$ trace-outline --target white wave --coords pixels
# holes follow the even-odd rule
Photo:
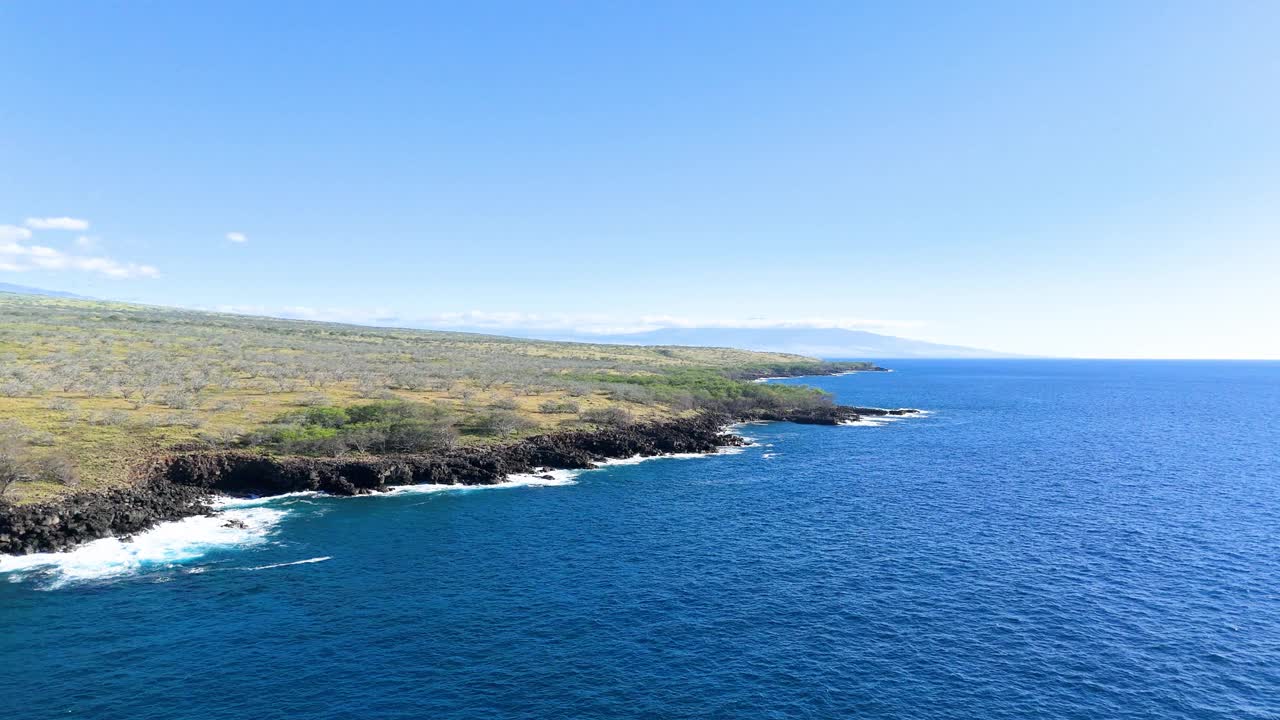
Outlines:
[[[616,458],[603,460],[597,463],[597,470],[613,466],[626,465],[631,465],[653,460],[672,459],[691,459],[704,458],[722,455],[734,455],[744,452],[747,448],[755,446],[754,444],[739,446],[723,446],[712,452],[700,453],[674,453],[648,456],[638,455],[626,458]]]
[[[860,416],[858,420],[852,421],[843,421],[838,424],[844,426],[881,427],[893,422],[922,418],[932,415],[932,411],[924,410],[920,410],[914,413],[902,415],[866,415]]]
[[[528,473],[508,475],[503,482],[485,485],[444,484],[421,484],[390,486],[385,493],[377,493],[358,497],[376,497],[381,495],[414,494],[445,492],[458,492],[500,488],[558,486],[574,484],[581,470],[555,470],[547,469]]]
[[[93,541],[66,552],[33,554],[18,556],[0,556],[0,573],[11,573],[18,581],[35,574],[50,581],[47,586],[51,590],[73,582],[102,579],[136,573],[145,569],[167,566],[196,559],[215,548],[256,545],[263,542],[288,511],[264,507],[249,507],[225,510],[210,516],[197,516],[160,524],[127,540],[113,537]],[[232,519],[245,527],[227,526]]]
[[[456,491],[468,491],[498,488],[556,486],[573,485],[581,473],[616,466],[631,465],[653,460],[668,459],[690,459],[741,453],[749,446],[724,446],[712,452],[704,453],[676,453],[650,456],[638,455],[625,458],[612,458],[597,462],[595,468],[587,469],[556,469],[544,468],[528,473],[510,474],[501,482],[487,485],[425,484],[395,486],[389,487],[386,493],[377,493],[364,497],[373,497],[386,494],[425,493]]]
[[[106,538],[90,542],[67,552],[33,554],[21,556],[0,555],[0,574],[7,574],[12,582],[19,582],[33,575],[48,580],[47,589],[54,589],[73,582],[110,578],[195,560],[216,548],[255,545],[263,542],[289,510],[271,505],[287,505],[293,500],[329,496],[317,491],[303,491],[257,498],[217,497],[210,503],[216,512],[209,516],[197,516],[160,524],[129,539]],[[542,469],[529,473],[509,475],[503,482],[490,485],[428,484],[393,486],[385,492],[355,497],[470,491],[498,488],[555,486],[572,485],[584,470]],[[685,453],[604,460],[597,469],[661,459],[690,459],[742,453],[750,446],[727,446],[710,453]],[[257,570],[328,560],[327,556],[246,569]],[[187,573],[201,573],[204,568],[188,568]],[[228,525],[233,520],[245,526]]]
[[[887,424],[887,422],[878,417],[863,416],[856,420],[841,421],[838,425],[849,427],[881,427]]]
[[[245,569],[254,571],[261,570],[271,569],[290,566],[316,563],[326,561],[333,558],[330,556],[321,556],[302,560],[251,567]]]
[[[210,504],[216,510],[222,510],[242,508],[258,507],[272,503],[293,498],[308,498],[323,497],[327,495],[319,491],[298,491],[287,493],[251,498],[243,498],[227,496],[222,496],[214,499]]]

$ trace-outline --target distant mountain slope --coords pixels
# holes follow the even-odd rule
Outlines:
[[[38,288],[7,283],[0,283],[0,292],[5,292],[17,294],[31,295],[77,299],[90,299],[83,296],[68,292],[49,290]]]
[[[646,332],[604,335],[547,330],[487,329],[487,333],[552,340],[563,340],[609,344],[698,346],[705,347],[728,347],[751,350],[792,353],[824,358],[868,359],[917,358],[985,358],[1018,357],[1012,354],[967,347],[946,345],[868,332],[835,328],[662,328]]]

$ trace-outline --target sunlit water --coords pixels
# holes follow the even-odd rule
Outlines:
[[[661,718],[1277,718],[1280,709],[1280,364],[1012,361],[898,362],[894,372],[808,380],[855,404],[929,408],[930,416],[854,427],[747,426],[756,446],[711,458],[658,460],[488,489],[415,488],[385,496],[339,499],[306,494],[226,506],[223,515],[166,526],[126,543],[108,539],[66,556],[4,560],[0,577],[0,718]],[[249,529],[222,527],[234,515]]]

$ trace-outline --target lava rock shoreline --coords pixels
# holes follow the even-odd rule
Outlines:
[[[863,416],[908,415],[918,411],[831,406],[789,411],[756,411],[737,418],[711,412],[687,418],[589,430],[548,433],[492,447],[460,447],[426,454],[336,458],[261,455],[250,451],[214,451],[173,454],[156,458],[139,470],[143,480],[131,487],[92,493],[82,493],[44,504],[16,505],[0,502],[0,555],[63,551],[92,540],[141,532],[159,523],[214,512],[209,502],[215,495],[268,496],[301,491],[317,491],[343,496],[383,492],[394,486],[420,484],[480,486],[501,483],[508,475],[536,472],[545,469],[589,469],[608,459],[688,453],[711,453],[722,447],[745,445],[745,439],[724,431],[732,422],[777,421],[830,425],[854,421]]]

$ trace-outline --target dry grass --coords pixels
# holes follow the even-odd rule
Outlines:
[[[395,398],[445,404],[461,418],[498,409],[514,411],[543,430],[578,423],[578,413],[539,413],[541,403],[571,401],[584,411],[620,405],[638,417],[664,416],[682,411],[634,387],[621,390],[604,379],[609,375],[662,374],[695,368],[722,371],[808,361],[797,356],[712,348],[664,348],[548,342],[459,333],[386,329],[209,313],[115,303],[48,298],[0,293],[0,432],[21,435],[33,456],[60,454],[73,460],[79,471],[80,487],[101,487],[127,482],[138,459],[152,452],[188,445],[225,443],[288,412],[313,404],[345,405],[366,400]],[[28,480],[10,490],[8,498],[28,502],[68,491],[65,484]]]

